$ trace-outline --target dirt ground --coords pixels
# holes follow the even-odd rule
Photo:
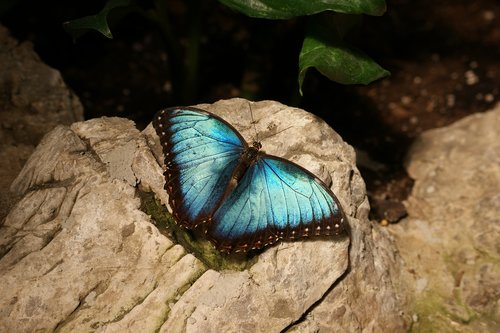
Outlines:
[[[365,17],[357,46],[392,73],[390,77],[366,86],[343,86],[332,82],[311,70],[306,77],[303,99],[297,93],[297,62],[305,20],[273,21],[251,19],[233,12],[214,1],[202,2],[201,21],[199,80],[193,89],[196,93],[189,104],[212,101],[239,96],[255,100],[272,99],[290,105],[296,105],[323,118],[348,142],[358,150],[361,171],[365,179],[372,206],[372,218],[381,221],[396,222],[406,213],[402,202],[411,190],[412,181],[404,171],[404,158],[412,140],[424,130],[444,126],[473,113],[486,111],[498,101],[500,84],[500,2],[493,0],[467,1],[463,0],[431,1],[394,0],[387,3],[388,11],[383,17]],[[74,43],[61,27],[62,22],[97,12],[103,4],[99,1],[51,6],[44,2],[22,1],[3,16],[0,20],[19,41],[32,41],[36,51],[44,62],[61,71],[65,80],[81,99],[86,111],[86,118],[117,115],[134,119],[143,128],[158,109],[179,104],[173,95],[167,64],[168,55],[157,27],[142,17],[130,15],[112,27],[115,39],[109,40],[95,33],[89,33]],[[169,1],[171,19],[182,44],[187,42],[187,32],[192,23],[185,19],[190,15],[184,1]]]

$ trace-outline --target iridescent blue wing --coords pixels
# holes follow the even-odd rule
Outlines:
[[[338,200],[328,187],[310,172],[291,162],[280,158],[268,155],[261,155],[249,168],[235,189],[226,199],[214,214],[208,232],[209,236],[219,249],[227,252],[236,251],[243,251],[259,248],[282,239],[287,240],[310,236],[335,235],[342,233],[346,228],[346,220]]]
[[[210,113],[194,108],[183,107],[166,109],[157,113],[153,121],[153,125],[160,138],[164,153],[166,170],[164,174],[166,179],[165,188],[169,194],[169,203],[177,222],[186,227],[192,228],[210,218],[223,197],[234,170],[237,166],[241,155],[247,147],[246,141],[226,121]]]

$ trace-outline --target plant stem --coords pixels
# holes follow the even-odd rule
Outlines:
[[[200,0],[189,0],[189,28],[188,43],[186,51],[186,57],[185,70],[186,76],[184,82],[182,98],[184,103],[194,103],[197,96],[199,60],[199,52],[201,36],[201,24],[202,16],[201,18],[202,9],[201,11],[202,4]]]

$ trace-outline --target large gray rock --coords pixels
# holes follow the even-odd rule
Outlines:
[[[475,114],[444,128],[427,131],[414,144],[408,156],[407,167],[410,176],[416,180],[407,204],[409,217],[389,229],[395,238],[398,249],[405,262],[404,269],[407,292],[414,295],[413,308],[414,330],[418,332],[500,332],[500,131],[500,103],[495,109],[483,114]]]
[[[369,207],[363,182],[355,166],[354,151],[326,124],[309,113],[274,102],[250,103],[239,98],[200,107],[221,115],[236,127],[247,140],[260,139],[266,152],[294,160],[330,183],[348,216],[351,229],[351,244],[348,237],[283,243],[268,248],[254,259],[255,263],[243,271],[213,270],[158,231],[151,218],[141,211],[137,191],[151,190],[163,202],[167,202],[161,166],[162,160],[158,139],[150,125],[143,133],[138,132],[130,121],[116,118],[102,118],[74,124],[70,127],[59,126],[45,137],[11,187],[24,197],[8,215],[0,230],[0,280],[0,330],[23,332],[41,331],[176,332],[274,332],[321,327],[328,331],[362,331],[369,327],[376,330],[382,327],[404,330],[409,320],[399,315],[405,304],[404,295],[398,298],[391,279],[397,279],[398,263],[387,234],[373,229],[367,218]],[[251,123],[250,107],[256,124]]]
[[[28,42],[19,43],[9,36],[7,29],[0,25],[0,159],[1,163],[0,172],[0,188],[8,188],[44,134],[60,124],[69,125],[74,122],[83,120],[83,108],[78,99],[67,87],[58,71],[49,67],[42,62],[33,50],[32,44]],[[0,221],[3,219],[17,198],[6,191],[0,191]]]

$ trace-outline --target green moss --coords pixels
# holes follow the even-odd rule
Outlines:
[[[477,314],[464,303],[460,295],[460,290],[455,290],[452,298],[441,295],[437,291],[429,290],[416,299],[415,312],[418,317],[418,321],[414,323],[410,331],[415,332],[475,332],[475,326],[474,322],[477,318]]]
[[[257,251],[245,253],[229,254],[221,253],[205,238],[202,230],[189,230],[179,227],[175,222],[175,220],[165,207],[155,198],[153,193],[139,192],[141,203],[141,209],[152,217],[153,222],[159,230],[173,241],[181,245],[190,253],[194,255],[206,265],[210,268],[218,271],[225,270],[233,270],[240,271],[250,268],[257,260]]]
[[[458,248],[450,249],[442,254],[442,258],[446,267],[446,271],[453,279],[454,287],[451,291],[448,282],[442,281],[438,278],[431,283],[433,287],[425,292],[417,296],[414,310],[418,317],[418,321],[414,323],[410,331],[413,332],[461,332],[496,331],[498,326],[498,319],[493,306],[484,307],[483,311],[473,308],[466,300],[463,295],[464,291],[467,287],[463,283],[464,276],[470,279],[476,275],[486,265],[495,266],[499,261],[477,250],[474,254],[475,249],[461,246]],[[474,262],[466,264],[467,257],[474,257]],[[442,288],[438,285],[444,283]]]
[[[410,332],[420,332],[424,333],[441,332],[450,332],[450,325],[449,320],[446,316],[446,312],[442,303],[443,301],[442,297],[435,293],[428,292],[424,294],[420,298],[416,300],[415,311],[418,317],[418,321],[411,326]]]

